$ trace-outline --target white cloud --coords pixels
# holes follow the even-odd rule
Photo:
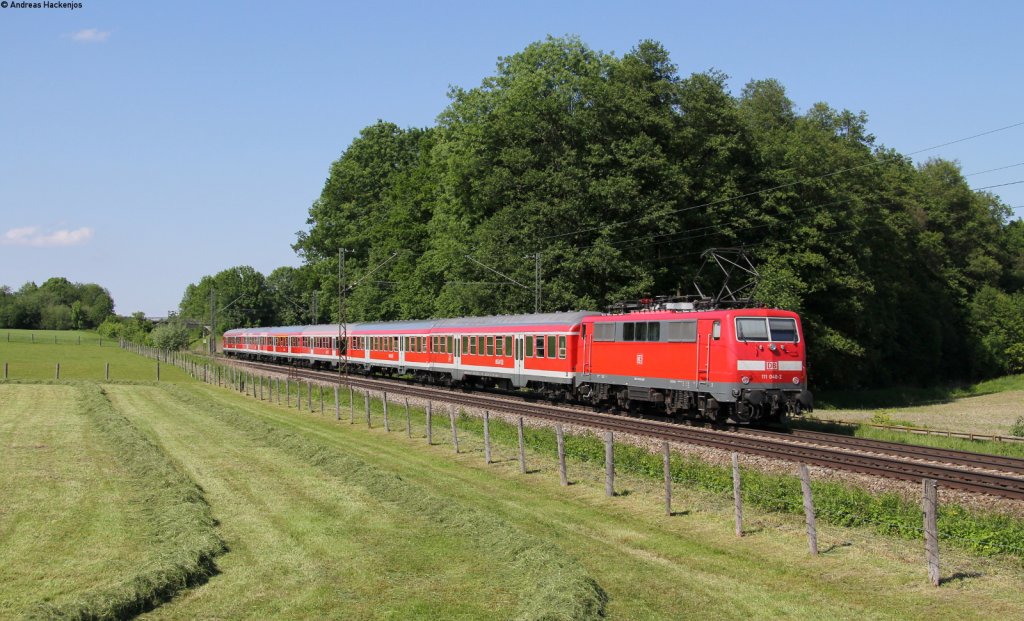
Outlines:
[[[10,229],[0,237],[0,242],[4,245],[12,245],[42,247],[69,246],[81,244],[92,238],[93,234],[93,228],[85,227],[74,230],[58,230],[51,232],[41,232],[39,227],[22,227]]]
[[[93,28],[84,29],[70,35],[71,39],[76,42],[83,43],[101,43],[106,41],[110,33],[109,31],[103,31]]]

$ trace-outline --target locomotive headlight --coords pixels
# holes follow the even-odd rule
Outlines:
[[[752,379],[748,376],[742,376],[741,378],[741,382],[745,385],[750,383],[750,379]]]
[[[777,351],[777,346],[773,343],[769,345],[769,349],[774,352]]]
[[[793,384],[795,385],[799,385],[800,383],[800,378],[798,377],[794,377],[792,381]]]

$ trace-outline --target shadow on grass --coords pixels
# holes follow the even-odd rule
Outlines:
[[[940,586],[950,583],[959,582],[964,582],[967,580],[983,577],[984,574],[977,572],[957,572],[946,578],[940,578],[939,582]]]
[[[819,554],[827,554],[838,550],[838,549],[850,547],[853,545],[849,542],[842,542],[840,543],[832,544],[825,549],[819,551]]]
[[[909,407],[949,403],[962,393],[963,387],[932,387],[928,388],[908,387],[895,387],[883,389],[823,391],[816,395],[817,407],[824,409],[873,409]]]

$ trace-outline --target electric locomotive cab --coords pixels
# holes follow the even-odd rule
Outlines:
[[[805,350],[799,318],[796,314],[784,311],[760,310],[745,310],[730,314],[728,320],[732,342],[730,348],[734,356],[737,383],[730,389],[735,401],[735,417],[741,421],[764,420],[781,420],[788,414],[796,415],[813,409],[813,395],[807,390],[805,356]]]

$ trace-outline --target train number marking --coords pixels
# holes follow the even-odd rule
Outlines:
[[[642,353],[638,353],[636,356],[636,363],[638,366],[642,366],[644,361],[644,357]]]

